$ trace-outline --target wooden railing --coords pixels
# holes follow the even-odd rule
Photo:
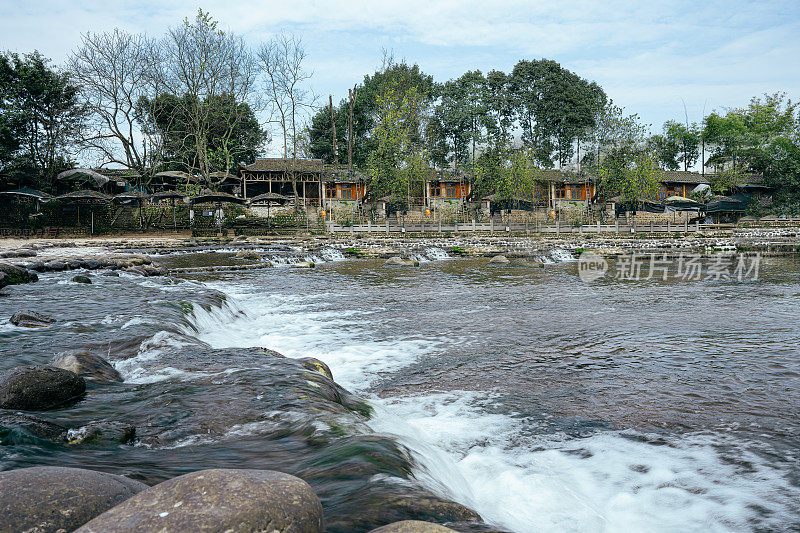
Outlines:
[[[612,224],[566,225],[558,223],[545,225],[533,223],[519,223],[490,220],[486,222],[443,223],[439,222],[423,223],[410,223],[394,222],[341,225],[330,223],[325,224],[329,233],[401,233],[434,233],[457,232],[512,233],[547,233],[562,234],[607,233],[690,233],[707,231],[728,230],[735,228],[736,224],[708,224],[690,223],[677,224],[673,223],[659,224],[650,223],[646,224],[632,225],[616,223]]]

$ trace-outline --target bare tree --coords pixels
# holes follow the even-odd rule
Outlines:
[[[286,171],[290,174],[296,203],[297,202],[296,162],[302,127],[302,122],[308,111],[314,107],[315,98],[306,84],[313,74],[304,70],[305,53],[301,39],[293,35],[280,34],[261,46],[258,56],[260,60],[260,66],[264,74],[264,89],[267,95],[268,103],[279,126],[283,137],[283,152],[287,165]]]
[[[230,168],[232,155],[228,147],[237,126],[250,110],[248,106],[236,105],[228,106],[230,111],[221,116],[213,114],[213,100],[218,99],[231,99],[235,103],[245,103],[251,99],[257,72],[254,59],[243,38],[235,34],[218,29],[216,21],[206,12],[199,9],[194,21],[184,20],[183,24],[170,29],[166,37],[160,44],[161,66],[153,72],[154,83],[167,93],[177,96],[178,112],[184,119],[184,141],[192,146],[193,153],[183,162],[189,172],[198,172],[209,186],[214,184],[210,178],[212,156],[208,146],[208,135],[213,119],[226,168]]]
[[[151,79],[148,75],[158,60],[153,41],[142,34],[132,34],[116,29],[112,32],[99,34],[88,33],[82,36],[82,45],[68,58],[68,70],[81,87],[81,93],[90,116],[82,137],[82,147],[99,154],[103,164],[118,164],[144,174],[161,159],[163,143],[158,131],[141,127],[139,105],[152,91]]]

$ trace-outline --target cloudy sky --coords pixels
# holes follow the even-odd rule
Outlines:
[[[98,32],[117,28],[157,35],[202,7],[219,20],[222,27],[241,33],[255,45],[281,30],[301,34],[306,45],[315,93],[325,97],[332,91],[335,101],[346,96],[348,88],[379,66],[383,49],[391,50],[395,57],[417,63],[440,82],[472,69],[509,71],[519,59],[549,58],[604,87],[610,97],[657,128],[668,118],[684,119],[684,101],[690,121],[699,121],[704,111],[745,105],[751,96],[784,90],[795,99],[800,98],[800,4],[797,0],[733,1],[663,1],[459,0],[395,0],[326,2],[321,0],[263,1],[213,0],[202,2],[171,0],[99,1],[65,0],[0,0],[0,49],[24,52],[36,49],[60,64],[77,44],[83,31]]]

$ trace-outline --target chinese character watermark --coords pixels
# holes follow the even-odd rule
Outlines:
[[[760,254],[751,255],[745,254],[720,254],[705,257],[700,254],[690,254],[682,253],[678,255],[635,253],[618,256],[612,267],[605,258],[595,252],[585,252],[580,255],[578,262],[578,274],[582,281],[589,282],[602,278],[608,273],[615,280],[657,280],[666,281],[670,280],[693,281],[741,281],[758,279],[762,258]]]

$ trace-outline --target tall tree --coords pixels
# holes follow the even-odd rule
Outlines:
[[[49,67],[49,60],[36,52],[22,56],[12,53],[4,54],[0,60],[0,77],[7,85],[0,89],[0,116],[4,117],[0,122],[6,160],[3,170],[5,175],[24,174],[34,175],[34,181],[29,178],[21,180],[49,190],[53,188],[55,176],[61,171],[72,166],[70,160],[75,141],[83,120],[84,111],[78,100],[78,89],[67,72],[57,72]]]
[[[554,160],[562,164],[573,156],[573,142],[594,125],[596,113],[606,104],[606,94],[596,83],[590,82],[563,68],[555,61],[542,59],[530,61],[522,60],[516,64],[510,76],[509,85],[513,100],[516,117],[522,129],[522,139],[539,163],[548,167],[553,166]]]
[[[238,35],[220,30],[216,21],[200,8],[193,22],[187,19],[181,25],[169,29],[166,37],[159,45],[160,58],[159,67],[153,71],[154,84],[160,89],[159,94],[165,93],[179,96],[174,102],[182,108],[180,113],[185,119],[185,136],[192,144],[192,153],[182,162],[186,170],[199,173],[208,186],[215,186],[210,177],[212,156],[209,150],[208,140],[213,121],[221,117],[212,117],[213,105],[204,105],[218,98],[227,98],[239,103],[248,102],[252,96],[256,74],[255,62],[244,40]],[[224,135],[230,137],[241,121],[245,119],[250,106],[230,106],[232,113],[223,115],[223,124],[217,123]]]
[[[700,132],[696,124],[688,125],[682,124],[673,120],[669,120],[663,125],[663,134],[653,135],[649,141],[660,166],[668,170],[678,170],[682,165],[685,172],[698,161],[700,154]]]
[[[143,102],[152,102],[157,89],[150,74],[158,70],[158,55],[155,42],[144,35],[128,33],[116,28],[113,32],[83,34],[81,44],[70,56],[67,63],[71,75],[80,85],[80,96],[89,114],[81,140],[82,147],[99,156],[101,166],[108,164],[120,165],[145,175],[158,166],[163,154],[163,140],[159,130],[143,127],[142,120]]]
[[[315,98],[306,84],[313,74],[305,70],[305,51],[301,40],[294,35],[280,34],[262,46],[258,54],[261,68],[265,76],[264,87],[274,119],[280,128],[283,142],[283,155],[287,162],[287,172],[291,177],[295,199],[298,199],[295,167],[300,136],[304,130],[302,122],[306,114],[313,108]]]

